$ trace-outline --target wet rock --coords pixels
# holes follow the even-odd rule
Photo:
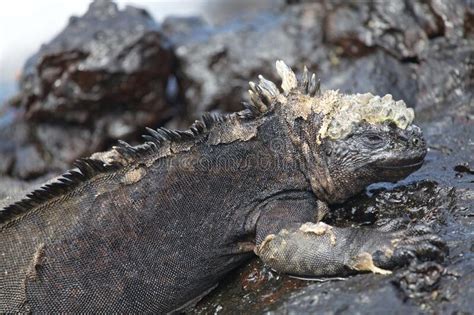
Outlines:
[[[429,41],[444,34],[444,27],[441,19],[431,6],[423,2],[399,2],[388,5],[377,2],[350,3],[338,1],[297,1],[297,3],[232,21],[215,28],[198,18],[168,18],[163,24],[163,29],[173,43],[179,63],[178,79],[187,109],[188,120],[193,120],[207,110],[232,111],[241,109],[240,100],[246,99],[247,81],[260,73],[272,80],[276,79],[273,64],[276,59],[282,59],[293,68],[299,70],[305,65],[317,71],[322,79],[323,87],[340,88],[348,92],[370,91],[379,94],[391,93],[398,99],[403,99],[414,105],[418,88],[416,81],[416,65],[419,57],[428,45]]]
[[[310,283],[296,279],[292,279],[284,276],[283,277],[263,266],[260,260],[254,259],[245,267],[241,267],[231,276],[227,280],[223,285],[221,290],[216,291],[199,303],[196,309],[190,311],[190,313],[207,314],[214,314],[220,311],[226,312],[230,311],[234,313],[260,313],[268,307],[279,301],[282,297],[302,288],[307,287]]]
[[[253,287],[250,291],[245,291],[242,286],[242,276],[247,273],[248,267],[238,272],[239,276],[227,280],[223,290],[214,293],[199,303],[192,313],[201,314],[209,314],[234,312],[245,313],[288,314],[304,314],[313,313],[336,314],[345,313],[350,314],[359,313],[365,313],[369,310],[375,313],[385,313],[388,307],[396,305],[398,311],[411,311],[411,306],[400,304],[399,293],[396,287],[390,284],[390,279],[381,279],[374,275],[359,275],[347,278],[328,278],[309,280],[294,279],[283,275],[273,274],[265,279],[258,287]],[[260,262],[254,261],[251,266],[262,268]]]
[[[175,44],[175,50],[179,63],[179,79],[183,85],[184,98],[188,106],[188,114],[194,118],[206,111],[215,110],[228,111],[241,110],[240,102],[247,97],[248,80],[260,74],[274,80],[277,74],[273,72],[275,59],[284,59],[287,64],[296,68],[302,69],[303,64],[313,65],[315,61],[327,57],[324,53],[317,51],[323,38],[320,24],[322,8],[319,4],[310,7],[293,7],[285,9],[283,13],[277,10],[265,12],[230,22],[222,27],[214,28],[195,19],[170,19],[164,22],[164,29]],[[185,35],[189,29],[190,34]]]
[[[454,0],[450,1],[436,0],[431,0],[431,6],[434,12],[442,19],[445,30],[445,36],[449,38],[472,37],[474,35],[472,27],[473,23],[472,15],[474,11],[474,7],[471,1],[467,0]]]
[[[455,172],[462,173],[466,173],[472,175],[474,175],[474,170],[472,168],[471,169],[467,163],[463,164],[457,165],[453,168]]]
[[[21,89],[24,96],[20,106],[26,110],[26,116],[33,120],[56,119],[70,122],[85,123],[91,120],[97,121],[96,116],[113,111],[127,110],[142,110],[155,115],[164,110],[164,89],[173,64],[173,57],[169,49],[169,44],[160,31],[159,27],[146,11],[130,7],[120,12],[114,2],[99,0],[92,3],[84,16],[71,18],[67,27],[55,38],[47,44],[42,46],[39,52],[29,59],[25,67],[21,81]]]
[[[420,299],[432,297],[436,297],[437,291],[434,291],[438,288],[441,277],[445,271],[444,267],[435,262],[426,262],[418,265],[416,262],[410,265],[408,269],[401,272],[397,275],[393,282],[400,290],[406,299]]]
[[[457,38],[473,38],[473,16],[474,8],[468,0],[443,1],[439,0],[429,1],[400,1],[387,3],[378,1],[364,1],[360,2],[348,1],[336,1],[314,0],[299,1],[287,0],[287,4],[305,7],[315,3],[322,4],[325,11],[323,23],[325,43],[340,46],[345,56],[359,57],[370,53],[377,47],[402,60],[416,62],[419,54],[423,52],[430,40],[438,37]]]
[[[449,217],[455,208],[456,192],[454,188],[447,188],[441,187],[434,181],[425,180],[416,182],[405,186],[390,187],[385,184],[373,185],[368,191],[368,195],[359,195],[349,200],[341,207],[337,207],[327,216],[326,220],[331,224],[339,226],[358,225],[382,225],[395,219],[404,219],[407,224],[415,221],[419,221],[436,229],[440,229],[442,224],[446,223]]]
[[[337,1],[324,1],[329,12],[326,18],[325,29],[325,35],[328,42],[344,47],[347,54],[354,56],[359,55],[374,47],[380,47],[400,59],[408,59],[415,58],[424,48],[429,38],[440,36],[445,32],[441,19],[427,3],[423,2],[404,1],[390,2],[362,2],[358,3]]]
[[[343,92],[348,93],[370,92],[376,95],[392,94],[395,100],[401,99],[412,106],[416,103],[416,98],[418,90],[415,75],[415,68],[410,64],[403,63],[381,50],[378,50],[373,53],[355,60],[342,58],[338,61],[337,65],[330,65],[329,67],[324,64],[321,65],[319,73],[323,88],[334,89],[339,89]]]
[[[166,96],[175,61],[169,42],[163,35],[159,27],[146,11],[130,7],[120,11],[115,3],[105,0],[97,0],[91,4],[88,11],[81,17],[72,17],[65,29],[50,42],[42,46],[40,50],[27,61],[21,78],[20,93],[12,102],[12,106],[4,110],[4,116],[11,115],[0,126],[0,141],[10,145],[0,145],[0,154],[8,156],[12,161],[0,166],[1,173],[24,178],[33,178],[51,170],[62,170],[70,165],[73,160],[106,149],[119,138],[137,142],[145,126],[156,126],[172,117],[179,110],[169,105]]]
[[[342,6],[334,8],[329,13],[325,21],[326,31],[325,30],[326,39],[328,42],[342,47],[345,54],[351,56],[361,56],[371,52],[373,47],[371,35],[364,27],[364,25],[369,18],[369,6],[359,6],[356,8]]]
[[[378,279],[372,275],[367,275],[363,276],[354,276],[344,281],[330,282],[312,284],[299,292],[295,293],[286,300],[274,305],[269,308],[270,314],[281,314],[285,312],[295,314],[315,312],[326,314],[360,314],[371,312],[378,314],[385,313],[396,306],[397,312],[403,313],[412,311],[409,305],[400,304],[397,291],[393,286],[387,285],[386,279]]]
[[[368,53],[376,47],[382,48],[398,59],[415,62],[426,47],[431,39],[440,37],[453,38],[473,38],[474,8],[471,2],[466,0],[444,1],[440,0],[426,1],[398,1],[389,3],[377,1],[356,2],[315,0],[317,1],[290,1],[299,3],[312,2],[324,3],[327,13],[324,24],[326,42],[342,47],[345,54],[351,56],[360,56]]]
[[[435,110],[452,103],[451,108],[454,112],[459,106],[467,106],[471,108],[471,115],[472,113],[474,89],[474,40],[465,39],[453,40],[436,39],[431,42],[426,49],[420,56],[420,63],[417,68],[417,80],[419,93],[417,97],[417,107],[421,110],[428,110],[435,113]]]

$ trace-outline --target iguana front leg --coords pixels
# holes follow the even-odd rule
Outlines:
[[[330,276],[347,274],[359,271],[369,271],[384,274],[390,273],[389,269],[406,264],[413,258],[437,259],[443,257],[445,246],[443,241],[424,225],[418,225],[398,232],[386,232],[374,229],[358,228],[342,228],[332,227],[324,223],[298,223],[292,222],[277,232],[268,234],[268,227],[257,227],[257,244],[255,252],[265,263],[277,271],[294,275],[307,276]],[[259,222],[259,225],[283,226],[275,221],[281,218],[281,210],[273,210],[274,217],[272,220],[272,211],[268,212]],[[265,237],[259,231],[264,231]]]

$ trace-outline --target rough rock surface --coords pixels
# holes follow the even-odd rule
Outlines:
[[[346,92],[365,91],[380,95],[388,92],[412,104],[417,104],[417,97],[422,97],[429,85],[440,85],[435,82],[428,83],[424,81],[440,79],[442,75],[432,76],[429,72],[431,68],[427,63],[434,63],[436,58],[445,64],[443,72],[454,71],[452,62],[446,56],[456,53],[468,58],[474,32],[472,25],[474,10],[467,1],[459,0],[450,2],[436,1],[363,2],[314,0],[310,1],[289,1],[286,6],[277,1],[273,9],[234,20],[224,25],[213,26],[198,18],[169,18],[164,21],[163,28],[172,41],[179,61],[178,77],[187,107],[188,118],[193,119],[208,110],[232,111],[240,108],[240,102],[246,95],[248,78],[260,73],[274,80],[276,74],[268,71],[275,59],[280,58],[293,68],[300,69],[304,65],[317,70],[323,84],[330,88],[340,88]],[[421,105],[432,100],[418,101]],[[469,75],[463,70],[462,76]],[[432,93],[436,96],[440,91]]]
[[[28,179],[66,168],[76,159],[107,148],[117,139],[137,140],[145,126],[156,126],[173,116],[176,109],[169,106],[166,99],[166,90],[175,62],[169,43],[163,36],[159,27],[146,11],[130,7],[120,11],[116,4],[105,0],[100,0],[92,3],[83,17],[71,17],[66,28],[50,42],[42,46],[40,50],[27,61],[22,74],[19,95],[4,109],[0,124],[0,173]]]
[[[184,97],[187,104],[193,104],[188,112],[191,117],[210,110],[233,111],[241,108],[240,102],[245,97],[249,79],[259,74],[266,76],[273,80],[277,78],[272,71],[275,60],[282,59],[290,66],[296,68],[302,68],[303,64],[313,65],[318,59],[316,51],[322,40],[322,35],[319,21],[323,18],[319,12],[322,6],[318,5],[305,11],[300,8],[290,8],[283,13],[278,8],[255,15],[235,20],[223,26],[215,27],[208,24],[201,20],[188,18],[182,19],[175,18],[165,20],[163,24],[164,31],[173,41],[179,64],[178,78],[182,81]]]

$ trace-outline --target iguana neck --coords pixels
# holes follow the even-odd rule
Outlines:
[[[300,164],[301,171],[310,185],[311,189],[318,199],[327,203],[332,203],[333,200],[337,198],[337,192],[333,184],[322,148],[322,144],[318,142],[316,136],[321,126],[321,118],[319,114],[311,113],[304,117],[298,116],[291,116],[291,119],[284,119],[289,138],[295,150],[301,157],[302,160]],[[284,117],[288,117],[288,115],[281,115]]]

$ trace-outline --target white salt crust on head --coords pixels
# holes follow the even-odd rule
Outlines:
[[[392,95],[388,94],[382,97],[370,93],[347,95],[333,90],[329,90],[316,97],[312,107],[313,112],[323,113],[323,123],[319,133],[321,139],[328,137],[332,139],[340,139],[345,137],[350,134],[355,125],[363,121],[372,124],[379,124],[388,121],[394,122],[398,128],[405,129],[414,121],[414,110],[406,106],[405,102],[401,100],[397,101],[393,99]]]

